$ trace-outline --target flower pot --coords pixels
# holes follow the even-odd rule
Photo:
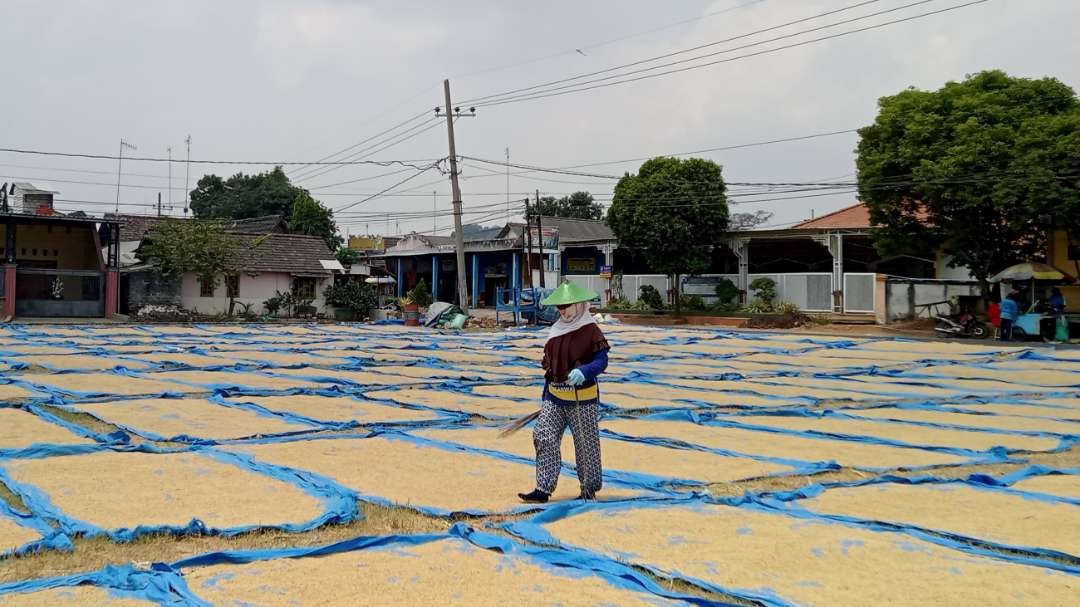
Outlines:
[[[419,306],[416,304],[408,304],[403,307],[405,326],[419,326]]]

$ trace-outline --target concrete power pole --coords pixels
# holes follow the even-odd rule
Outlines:
[[[190,167],[190,158],[191,138],[190,134],[186,137],[185,141],[187,149],[187,159],[185,173],[185,189],[184,212],[186,218],[189,206],[189,189]]]
[[[537,229],[539,245],[540,261],[540,285],[542,289],[546,287],[545,281],[546,263],[543,246],[543,238],[541,212],[541,205],[540,200],[539,191],[537,188],[536,193],[536,206],[535,206],[537,217]]]
[[[454,131],[454,122],[449,81],[448,79],[444,81],[445,114],[448,131],[449,157],[453,212],[455,231],[455,244],[459,300],[459,306],[467,315],[468,311],[468,289],[466,274],[463,227],[462,222],[462,203],[458,177]]]

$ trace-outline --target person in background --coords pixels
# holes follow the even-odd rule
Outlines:
[[[1019,306],[1017,300],[1019,293],[1013,289],[1000,304],[1000,324],[999,339],[1002,341],[1010,341],[1012,338],[1012,329],[1015,322],[1019,316]]]
[[[990,300],[987,306],[987,315],[991,325],[994,327],[995,331],[1000,331],[1001,309],[999,298],[997,295],[993,295]]]
[[[1056,287],[1051,290],[1051,295],[1048,301],[1049,313],[1055,316],[1060,316],[1064,314],[1066,306],[1066,301],[1060,289]]]

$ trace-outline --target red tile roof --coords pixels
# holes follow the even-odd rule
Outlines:
[[[792,229],[867,229],[871,228],[869,211],[865,203],[860,203],[794,225]]]

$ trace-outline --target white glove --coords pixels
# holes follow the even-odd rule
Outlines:
[[[568,378],[568,383],[573,386],[579,386],[585,382],[585,377],[583,373],[578,369],[574,369],[569,373]]]

